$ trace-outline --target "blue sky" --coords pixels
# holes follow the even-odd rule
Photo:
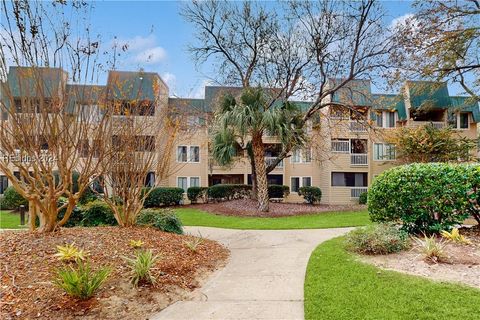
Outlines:
[[[121,59],[117,69],[126,70],[137,70],[141,67],[146,71],[159,73],[170,87],[170,94],[185,97],[201,97],[206,80],[205,74],[209,74],[209,66],[203,66],[201,70],[197,70],[187,50],[188,43],[193,41],[193,33],[191,25],[178,14],[182,3],[174,1],[98,1],[93,4],[95,8],[91,16],[91,22],[94,32],[101,33],[104,40],[111,39],[116,36],[122,41],[130,42],[129,54]],[[388,12],[387,25],[393,20],[412,12],[410,1],[384,1],[383,4]]]

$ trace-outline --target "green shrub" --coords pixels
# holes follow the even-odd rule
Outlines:
[[[98,198],[95,192],[89,187],[87,187],[84,191],[80,197],[78,201],[79,204],[86,204],[90,202],[92,202],[98,199]]]
[[[159,187],[153,189],[148,195],[145,200],[144,205],[145,208],[151,208],[165,206],[176,205],[180,204],[183,199],[184,190],[182,188],[168,187]]]
[[[217,201],[228,200],[241,199],[250,197],[252,187],[251,185],[235,184],[218,184],[208,188],[207,195],[208,193],[208,198]]]
[[[198,199],[202,199],[205,200],[206,195],[208,188],[206,187],[191,187],[187,189],[187,196],[189,200],[193,203],[197,203]]]
[[[83,207],[83,216],[82,220],[80,224],[87,227],[91,226],[110,225],[117,225],[117,222],[115,218],[112,209],[108,205],[108,204],[103,201],[99,200],[94,201],[87,204]]]
[[[80,225],[83,218],[83,213],[82,209],[78,206],[75,206],[72,211],[69,218],[65,224],[64,223],[64,227],[72,227]],[[63,218],[67,208],[63,208],[65,209],[60,210],[58,215],[56,219],[60,221]],[[61,197],[60,197],[57,204],[59,207],[65,204],[68,200],[67,198]]]
[[[359,204],[367,204],[368,196],[368,192],[364,192],[360,194],[359,199]]]
[[[386,254],[398,252],[405,249],[409,246],[408,234],[394,225],[390,224],[380,224],[357,228],[346,235],[346,239],[345,241],[347,249],[362,254]]]
[[[379,175],[374,181],[368,192],[368,208],[371,220],[381,222],[401,222],[405,231],[415,234],[425,233],[429,234],[451,229],[455,225],[460,224],[470,215],[479,217],[480,209],[478,202],[480,198],[480,165],[428,163],[430,164],[413,164],[392,168]]]
[[[97,271],[92,271],[88,262],[84,263],[80,259],[76,265],[71,265],[63,268],[57,271],[57,277],[53,280],[54,284],[61,288],[69,295],[76,298],[84,300],[93,296],[94,294],[106,280],[110,272],[110,268],[101,268]]]
[[[169,209],[143,209],[140,213],[137,219],[137,224],[141,225],[145,225],[152,226],[162,231],[175,233],[179,234],[183,234],[183,227],[181,222],[173,210]]]
[[[284,198],[288,196],[289,192],[289,187],[284,185],[270,185],[269,184],[268,189],[269,198]]]
[[[156,280],[153,274],[152,275],[152,270],[156,262],[159,260],[160,256],[156,255],[154,257],[152,250],[140,250],[135,253],[135,259],[128,258],[124,258],[128,263],[131,270],[131,280],[132,284],[136,287],[141,283],[155,284]]]
[[[1,209],[5,209],[18,210],[19,206],[24,204],[25,208],[28,208],[28,201],[21,196],[13,187],[8,187],[4,192],[1,205],[2,205]]]
[[[320,189],[320,188],[312,186],[307,186],[299,188],[299,195],[303,196],[306,202],[312,205],[321,201],[322,193]]]

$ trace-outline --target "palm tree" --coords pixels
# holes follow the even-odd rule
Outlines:
[[[291,146],[302,147],[306,141],[306,135],[304,131],[301,110],[294,104],[286,101],[278,105],[272,105],[268,103],[268,97],[262,88],[247,88],[243,92],[238,101],[231,95],[225,95],[214,118],[215,128],[213,139],[213,158],[221,165],[226,165],[232,162],[236,153],[237,145],[248,151],[252,167],[252,181],[254,185],[254,192],[258,201],[258,210],[265,212],[269,210],[269,203],[267,177],[267,170],[264,159],[265,149],[262,138],[265,132],[278,137],[284,150],[292,150]]]

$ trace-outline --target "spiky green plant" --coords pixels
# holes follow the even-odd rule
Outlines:
[[[204,242],[203,238],[199,237],[194,237],[190,240],[186,240],[183,242],[185,246],[193,252],[196,253],[197,251],[198,246]]]
[[[447,257],[445,253],[445,243],[441,240],[437,241],[433,235],[429,237],[425,235],[423,239],[419,238],[414,238],[415,243],[416,242],[418,250],[423,254],[425,261],[435,263],[441,262],[443,260]]]
[[[57,246],[57,253],[53,256],[55,256],[60,260],[66,262],[77,262],[85,260],[87,253],[83,250],[76,247],[74,241],[73,243],[65,245],[66,246]]]
[[[70,296],[83,300],[90,299],[94,294],[106,280],[110,273],[110,269],[106,267],[101,268],[97,271],[93,271],[90,266],[89,262],[84,262],[79,260],[75,266],[70,266],[57,270],[57,276],[52,282],[57,286],[63,289]]]
[[[445,231],[447,230],[442,230],[441,233],[442,237],[446,239],[455,243],[464,244],[469,244],[472,242],[465,237],[466,236],[461,235],[458,229],[459,228],[453,228],[451,232]]]
[[[136,252],[134,259],[126,257],[124,258],[127,262],[131,270],[131,283],[136,287],[142,282],[153,284],[155,285],[156,279],[152,272],[154,268],[155,263],[160,259],[160,255],[153,255],[152,250],[142,250]]]

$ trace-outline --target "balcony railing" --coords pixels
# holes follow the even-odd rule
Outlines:
[[[333,152],[344,153],[349,153],[350,151],[350,141],[348,140],[346,141],[332,141],[331,144],[331,149]]]
[[[431,121],[412,121],[410,122],[412,127],[418,127],[428,125],[434,126],[432,127],[439,129],[446,127],[446,123],[445,122]]]
[[[351,154],[351,165],[354,166],[364,166],[368,165],[368,155],[366,154]]]
[[[368,191],[368,188],[366,187],[352,187],[351,190],[351,198],[359,198],[361,194]]]
[[[268,166],[272,164],[277,158],[278,157],[265,157],[265,165]],[[284,164],[283,160],[276,165],[275,169],[283,169],[284,165]]]
[[[364,123],[355,121],[351,121],[349,127],[351,132],[367,132],[368,126]]]

